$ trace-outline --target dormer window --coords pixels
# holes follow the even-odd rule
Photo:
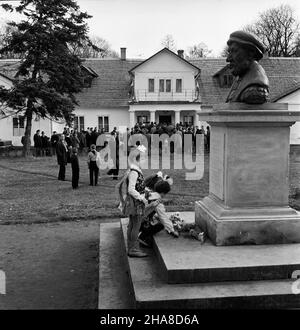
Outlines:
[[[230,74],[227,73],[223,75],[223,82],[222,87],[231,87],[231,86],[233,82],[233,76]]]
[[[225,88],[229,88],[232,86],[234,78],[230,70],[229,65],[227,65],[224,67],[216,73],[214,74],[214,78],[218,78],[217,79],[219,83],[220,87]]]
[[[82,64],[81,69],[83,77],[83,84],[85,88],[87,88],[91,87],[92,81],[94,78],[98,77],[98,75],[94,70],[89,67],[83,66]]]
[[[92,81],[93,78],[89,76],[85,76],[83,80],[84,87],[87,88],[91,87]]]

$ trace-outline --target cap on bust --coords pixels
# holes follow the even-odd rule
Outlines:
[[[256,51],[255,54],[255,60],[259,60],[262,58],[265,51],[265,47],[261,41],[255,36],[247,32],[243,31],[236,31],[232,33],[231,33],[228,42],[227,40],[227,45],[229,46],[234,42],[238,43],[239,44],[246,45],[252,48]]]

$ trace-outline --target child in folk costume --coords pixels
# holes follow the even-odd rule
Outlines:
[[[143,174],[141,168],[141,164],[142,158],[145,153],[146,149],[144,146],[138,146],[131,154],[135,156],[131,158],[131,164],[129,169],[126,173],[121,181],[116,187],[119,191],[119,196],[121,201],[120,206],[122,210],[124,215],[129,216],[129,223],[127,229],[128,257],[145,257],[148,255],[142,251],[139,247],[138,236],[142,220],[144,214],[145,206],[147,202],[144,195],[145,191],[145,186]],[[126,196],[124,201],[121,193],[123,182],[127,182]]]
[[[163,177],[161,172],[158,172],[157,174],[146,179],[145,181],[149,189],[146,193],[148,204],[145,209],[145,215],[144,220],[142,224],[139,236],[139,241],[143,246],[152,247],[152,238],[155,234],[164,229],[171,235],[176,238],[180,235],[178,233],[175,229],[171,220],[166,212],[162,199],[171,189],[171,185],[173,184],[173,180],[167,176]]]

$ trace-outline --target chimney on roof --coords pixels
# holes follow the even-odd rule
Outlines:
[[[126,48],[120,48],[121,54],[121,60],[125,61],[126,59]]]
[[[179,57],[184,58],[184,50],[178,50],[177,52]]]

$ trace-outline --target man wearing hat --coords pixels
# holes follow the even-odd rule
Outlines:
[[[229,66],[233,74],[236,78],[227,97],[226,102],[242,102],[252,104],[260,104],[268,101],[269,89],[269,82],[265,72],[261,65],[258,62],[263,56],[265,49],[262,43],[255,37],[249,33],[242,31],[236,31],[231,34],[227,43],[228,47],[228,56],[226,61],[230,63]]]

